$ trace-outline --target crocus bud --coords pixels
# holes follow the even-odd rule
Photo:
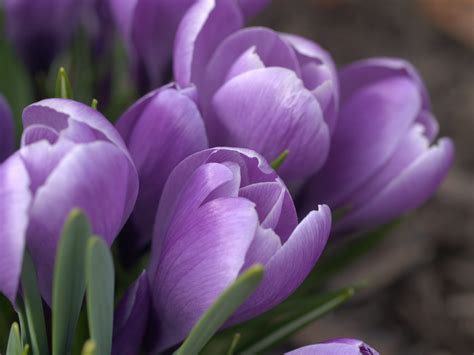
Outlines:
[[[83,5],[89,0],[4,0],[4,6],[6,15],[8,34],[23,60],[27,66],[32,72],[47,71],[54,59],[65,46],[78,25]]]
[[[8,104],[4,98],[0,94],[0,163],[3,161],[13,152],[15,135],[14,134],[13,116]]]
[[[0,193],[2,197],[0,212],[0,238],[2,246],[0,260],[0,289],[13,303],[17,290],[25,242],[30,252],[38,273],[40,290],[46,301],[50,303],[53,269],[56,249],[64,223],[72,208],[81,208],[89,218],[94,232],[111,245],[123,225],[130,214],[136,199],[138,188],[137,174],[131,159],[119,134],[109,122],[97,111],[85,105],[73,101],[61,99],[48,99],[29,106],[23,111],[23,122],[25,129],[22,138],[22,147],[0,166]]]
[[[338,96],[338,85],[335,67],[329,54],[316,44],[300,37],[278,33],[266,28],[251,28],[239,30],[241,19],[230,1],[200,0],[187,12],[178,29],[174,54],[174,72],[177,83],[182,87],[193,85],[197,87],[198,99],[206,125],[211,146],[234,146],[254,149],[271,162],[287,149],[290,153],[279,171],[283,179],[300,180],[318,171],[326,159],[329,147],[330,131],[334,128],[337,116]]]
[[[286,355],[379,355],[379,353],[368,345],[359,340],[351,339],[337,339],[324,343],[307,346],[286,353]]]
[[[321,201],[328,204],[334,210],[345,211],[344,216],[335,225],[335,232],[344,233],[372,227],[389,221],[414,208],[418,207],[432,195],[446,176],[453,160],[454,147],[451,139],[443,138],[435,142],[438,131],[438,125],[430,110],[430,105],[427,92],[419,76],[411,65],[401,60],[393,59],[371,59],[355,63],[341,70],[340,74],[341,92],[341,104],[339,121],[332,139],[329,157],[323,169],[310,180],[307,190],[302,193],[302,197],[311,205],[314,201]]]
[[[186,12],[197,0],[131,0],[127,1],[117,0],[110,0],[116,24],[128,48],[132,64],[132,70],[140,88],[147,90],[163,84],[171,79],[171,67],[173,46],[178,25]],[[242,11],[249,17],[253,16],[265,7],[271,1],[267,0],[217,0],[231,2],[234,9],[241,16]]]
[[[191,92],[177,90],[170,85],[161,89],[151,92],[140,100],[121,116],[117,124],[117,129],[126,143],[139,175],[140,189],[136,205],[131,218],[132,229],[135,233],[134,238],[129,240],[133,244],[133,248],[140,250],[150,242],[152,234],[154,221],[159,202],[164,185],[173,168],[182,160],[193,153],[207,148],[208,144],[203,121],[196,105],[190,97]]]
[[[165,186],[157,213],[150,265],[147,271],[149,277],[152,300],[160,331],[156,337],[159,349],[164,349],[184,339],[199,318],[225,289],[247,268],[257,263],[263,264],[265,270],[264,279],[257,290],[232,316],[227,325],[235,324],[253,317],[271,308],[285,299],[298,287],[313,267],[324,249],[330,231],[331,217],[329,208],[323,205],[311,212],[298,224],[296,213],[290,194],[282,181],[263,158],[253,151],[234,148],[215,148],[196,153],[183,161],[172,172]]]

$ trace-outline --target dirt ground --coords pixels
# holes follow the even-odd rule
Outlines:
[[[437,195],[392,235],[376,250],[333,281],[331,286],[337,287],[365,277],[371,281],[371,286],[348,305],[296,335],[292,341],[294,347],[338,337],[353,337],[363,339],[384,354],[456,354],[472,354],[474,349],[474,157],[472,145],[474,141],[474,50],[465,39],[460,41],[440,30],[420,10],[420,1],[408,0],[274,0],[272,6],[254,22],[285,32],[292,32],[312,38],[331,52],[339,66],[358,59],[374,56],[390,56],[406,58],[419,69],[431,93],[434,111],[440,122],[442,135],[452,137],[456,143],[457,154],[455,166]],[[474,37],[474,21],[463,28]],[[474,10],[473,0],[461,0]]]

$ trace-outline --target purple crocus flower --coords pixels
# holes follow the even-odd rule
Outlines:
[[[279,172],[284,179],[300,180],[317,172],[326,159],[329,147],[330,133],[335,127],[338,103],[338,85],[335,67],[330,55],[315,43],[297,36],[278,33],[266,28],[250,28],[240,30],[241,22],[240,14],[236,12],[231,1],[199,0],[186,14],[181,23],[177,34],[174,53],[174,72],[177,83],[180,87],[196,86],[200,105],[206,125],[211,146],[236,146],[256,150],[271,162],[285,150],[289,150],[289,155]]]
[[[356,62],[340,71],[341,95],[341,106],[338,124],[332,138],[331,149],[328,160],[323,169],[311,179],[307,190],[303,192],[304,200],[311,205],[317,200],[326,203],[334,210],[340,209],[346,211],[345,216],[335,224],[335,232],[339,233],[368,228],[388,221],[410,210],[419,206],[431,196],[446,176],[453,160],[454,149],[452,141],[447,138],[442,138],[435,142],[438,131],[438,125],[430,110],[430,104],[427,92],[419,76],[411,65],[403,60],[379,58]]]
[[[0,94],[0,163],[6,159],[13,151],[14,147],[14,141],[15,137],[14,133],[13,116],[9,106],[5,99]]]
[[[6,13],[7,27],[9,36],[16,47],[21,57],[28,67],[32,72],[47,71],[56,56],[66,45],[71,36],[79,24],[80,17],[83,6],[88,0],[4,0],[4,6]]]
[[[286,355],[379,355],[379,353],[368,345],[363,342],[359,340],[351,339],[336,339],[331,341],[324,343],[307,346],[286,353]]]
[[[140,189],[136,205],[131,218],[132,230],[136,233],[133,240],[128,240],[133,244],[133,248],[140,250],[150,242],[153,230],[153,226],[158,205],[164,185],[170,173],[178,163],[191,154],[204,149],[208,147],[207,139],[203,121],[196,105],[191,97],[193,93],[189,90],[178,90],[169,85],[146,95],[121,116],[117,124],[117,129],[126,143],[138,171],[140,182]]]
[[[70,211],[78,206],[90,217],[94,232],[102,237],[110,246],[130,214],[136,199],[138,188],[137,173],[120,135],[100,113],[89,107],[73,101],[60,99],[48,99],[29,106],[23,111],[23,122],[25,129],[22,138],[22,147],[0,166],[0,193],[1,197],[0,220],[0,291],[14,303],[22,263],[23,251],[26,244],[31,254],[38,273],[40,290],[46,301],[50,303],[53,268],[57,245],[63,225]]]
[[[266,269],[264,279],[257,290],[232,316],[227,325],[235,324],[253,317],[273,307],[288,297],[301,283],[313,267],[324,249],[330,231],[331,217],[329,208],[323,205],[311,212],[298,224],[296,213],[290,194],[282,181],[263,158],[253,151],[234,148],[215,148],[196,153],[183,161],[172,172],[165,186],[157,213],[150,265],[147,271],[149,277],[151,297],[158,322],[159,332],[156,336],[159,349],[165,349],[183,340],[201,315],[215,300],[242,272],[255,263],[262,263]]]
[[[128,48],[132,64],[132,70],[140,88],[146,90],[163,84],[171,79],[171,65],[173,46],[176,33],[179,23],[186,12],[197,0],[110,0],[117,26]],[[227,0],[242,19],[242,12],[250,18],[265,7],[271,1],[267,0]]]

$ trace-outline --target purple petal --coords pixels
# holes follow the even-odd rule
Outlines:
[[[403,136],[408,132],[410,127],[415,121],[421,109],[421,98],[417,88],[412,81],[400,77],[388,79],[366,87],[356,92],[342,104],[338,125],[331,142],[331,149],[327,162],[322,170],[311,181],[312,191],[307,195],[312,197],[311,201],[321,201],[334,207],[338,207],[347,200],[351,193],[359,187],[372,175],[387,162],[394,152]],[[343,88],[347,81],[340,81]]]
[[[13,115],[7,103],[4,98],[0,94],[0,163],[6,159],[9,155],[13,153],[14,147],[14,143],[15,135],[13,121]]]
[[[200,82],[199,77],[203,75],[203,69],[207,63],[213,52],[222,40],[230,34],[242,27],[243,22],[242,13],[234,0],[198,0],[188,11],[181,22],[176,35],[174,54],[174,73],[177,83],[184,87],[192,83]]]
[[[148,270],[152,280],[157,271],[160,255],[163,249],[166,249],[167,245],[173,241],[170,230],[178,228],[181,224],[180,220],[184,219],[189,215],[194,215],[196,211],[213,192],[232,181],[234,178],[232,170],[222,164],[210,163],[193,167],[193,159],[196,156],[191,156],[178,166],[170,176],[164,189],[157,213],[153,240],[151,261]],[[183,168],[186,168],[186,173],[182,177]]]
[[[164,89],[146,97],[135,105],[120,118],[117,127],[126,142],[139,175],[140,189],[133,215],[134,224],[141,236],[141,243],[147,243],[151,238],[153,225],[158,205],[164,185],[173,168],[181,161],[189,155],[208,147],[204,124],[195,103],[182,93],[174,89]]]
[[[63,131],[67,131],[64,135],[71,139],[78,135],[75,129],[85,130],[84,125],[91,129],[95,132],[95,139],[100,139],[107,140],[113,143],[123,151],[129,157],[128,151],[122,139],[111,123],[100,113],[91,107],[72,100],[62,99],[46,99],[33,104],[25,108],[23,112],[23,123],[25,128],[31,125],[40,124],[50,127],[60,134]],[[66,129],[72,125],[73,129]],[[89,128],[86,133],[90,133]],[[85,142],[90,141],[88,138]]]
[[[293,233],[287,241],[274,255],[265,265],[265,273],[264,278],[261,284],[254,294],[244,303],[230,320],[228,324],[234,324],[251,318],[266,311],[286,299],[303,281],[312,269],[323,251],[330,233],[331,225],[331,211],[326,205],[320,205],[318,211],[311,211],[296,228]]]
[[[410,210],[418,207],[423,203],[434,193],[446,176],[453,162],[454,148],[453,143],[448,138],[443,138],[434,146],[427,150],[394,178],[380,191],[362,206],[342,220],[337,225],[336,231],[349,230],[355,226],[362,227],[368,227],[384,223]]]
[[[175,37],[180,22],[187,10],[194,4],[195,0],[139,0],[135,8],[131,31],[133,45],[142,61],[145,65],[147,73],[153,87],[163,83],[166,79],[166,71],[171,69],[171,59]]]
[[[133,15],[137,4],[140,0],[109,0],[109,2],[111,9],[117,27],[124,39],[130,40],[131,34],[131,30]]]
[[[150,299],[148,279],[144,271],[137,280],[130,287],[116,308],[114,315],[113,343],[112,350],[112,354],[119,355],[134,355],[140,353],[141,346],[145,335],[150,309]]]
[[[182,340],[188,333],[199,318],[223,291],[227,287],[236,279],[245,261],[245,256],[256,232],[258,218],[253,203],[247,200],[239,198],[219,198],[204,204],[191,215],[187,215],[185,219],[181,219],[172,236],[173,242],[161,255],[160,265],[157,269],[158,274],[152,287],[153,291],[155,310],[159,318],[161,330],[158,348],[164,349]]]
[[[216,114],[225,130],[222,135],[225,145],[244,147],[258,151],[269,161],[276,159],[284,150],[288,149],[290,153],[284,164],[278,171],[281,176],[288,179],[301,179],[317,171],[324,162],[327,156],[329,145],[329,134],[327,126],[324,122],[319,104],[308,90],[304,88],[302,81],[291,71],[281,68],[267,68],[244,73],[227,82],[216,94],[213,101]]]
[[[323,109],[326,121],[332,133],[336,125],[339,105],[339,84],[336,66],[330,54],[317,44],[311,41],[299,36],[288,34],[280,34],[294,49],[301,67],[301,75],[306,87],[314,92]]]
[[[366,344],[358,340],[350,339],[337,339],[330,342],[306,346],[289,352],[284,354],[289,355],[380,355],[377,351]]]
[[[57,243],[60,237],[61,230],[69,212],[74,208],[81,208],[91,220],[94,233],[104,238],[109,245],[112,243],[128,216],[135,201],[137,193],[137,186],[136,173],[127,158],[120,149],[107,142],[97,142],[89,144],[75,145],[70,151],[57,165],[48,177],[44,184],[37,189],[30,213],[31,219],[28,231],[28,244],[37,268],[42,293],[46,300],[50,302],[52,274]],[[48,160],[48,155],[53,153],[38,147],[42,151],[35,154],[36,159],[44,153],[44,161]]]
[[[18,288],[21,273],[23,256],[26,238],[26,233],[28,225],[28,215],[32,197],[29,188],[30,181],[26,169],[18,155],[13,155],[0,166],[0,277],[0,290],[14,305]]]
[[[270,4],[271,0],[238,0],[238,2],[246,18],[251,18],[258,14],[261,11]]]
[[[367,85],[372,85],[373,83],[397,77],[404,77],[415,83],[422,98],[423,104],[423,108],[429,110],[431,106],[429,96],[421,78],[416,69],[408,62],[402,59],[394,58],[373,58],[355,62],[341,69],[339,73],[340,77],[340,83],[344,82],[344,86],[341,89],[341,100],[345,100],[357,90]]]

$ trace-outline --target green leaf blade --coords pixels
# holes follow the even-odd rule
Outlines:
[[[21,282],[23,293],[23,298],[27,324],[33,352],[35,354],[48,354],[49,352],[45,322],[42,301],[39,291],[36,273],[33,262],[29,253],[25,250]]]
[[[53,351],[53,355],[60,355],[70,353],[72,343],[85,293],[85,260],[87,247],[87,243],[92,233],[91,228],[86,216],[80,210],[76,209],[70,213],[69,217],[64,226],[61,239],[58,248],[54,272],[53,291],[52,333]]]
[[[272,161],[271,165],[272,167],[275,171],[279,169],[283,164],[287,158],[289,154],[289,150],[284,150],[276,159]]]
[[[266,334],[261,334],[257,335],[252,343],[244,342],[237,351],[237,354],[246,355],[261,353],[286,339],[297,331],[308,325],[352,298],[356,290],[354,287],[348,287],[320,298],[312,305],[312,309],[301,310],[293,314],[290,312],[289,316],[285,317],[272,327],[266,329],[272,329]],[[298,302],[302,302],[300,299]]]
[[[114,295],[115,277],[112,256],[108,247],[102,239],[94,237],[89,240],[87,248],[86,264],[87,302],[87,310],[91,340],[95,342],[98,354],[110,354],[112,346],[113,320]]]
[[[73,99],[73,94],[71,85],[65,69],[61,67],[58,72],[57,78],[56,81],[56,92],[55,90],[56,97],[66,99]]]
[[[12,324],[8,340],[7,350],[6,351],[6,355],[21,355],[23,350],[18,323],[17,324],[16,322]]]
[[[212,337],[221,327],[225,322],[237,309],[256,289],[262,280],[264,271],[263,266],[259,265],[255,265],[250,268],[239,277],[230,287],[226,289],[213,305],[209,308],[195,325],[187,338],[175,354],[180,355],[198,354],[201,349],[205,346]]]

